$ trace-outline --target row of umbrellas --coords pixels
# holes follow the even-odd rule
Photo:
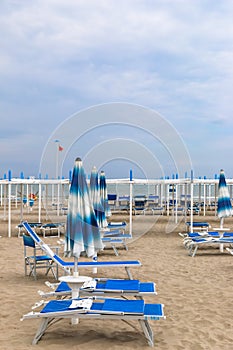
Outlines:
[[[107,218],[110,214],[108,203],[106,181],[104,172],[102,171],[100,175],[100,179],[98,179],[98,173],[95,167],[92,170],[90,180],[90,189],[88,187],[84,170],[81,159],[77,158],[74,165],[68,203],[67,226],[65,241],[65,247],[64,251],[66,256],[73,256],[77,262],[82,252],[86,253],[88,257],[97,256],[97,253],[104,248],[101,237],[101,230],[107,226]],[[219,189],[217,213],[220,220],[220,226],[222,229],[224,218],[232,215],[233,213],[230,197],[226,183],[224,171],[221,169],[219,180]]]
[[[233,211],[231,201],[230,195],[227,187],[224,170],[222,169],[221,168],[220,172],[218,188],[218,197],[217,210],[217,214],[220,219],[220,225],[219,229],[223,230],[223,228],[224,218],[229,217],[233,215]],[[193,220],[191,216],[191,233],[193,229],[192,224]],[[192,210],[191,213],[192,215]]]

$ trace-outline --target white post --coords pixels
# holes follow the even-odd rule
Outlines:
[[[190,219],[190,232],[193,233],[193,194],[194,196],[193,191],[193,172],[191,169],[191,180],[190,185],[191,199],[190,208],[191,206],[190,210],[191,208]]]
[[[60,185],[58,182],[57,187],[57,216],[59,216],[60,204]]]
[[[38,201],[39,201],[38,206],[39,206],[38,211],[38,221],[40,224],[41,220],[41,210],[42,194],[41,187],[41,183],[39,183],[39,189],[38,198],[39,196]]]
[[[176,211],[175,212],[175,223],[179,222],[178,221],[178,185],[175,185],[175,203],[176,201],[175,207]]]
[[[129,176],[130,184],[130,211],[129,228],[129,233],[132,237],[132,217],[133,201],[133,173],[131,169],[130,172]]]
[[[11,184],[9,181],[8,186],[8,236],[10,239],[11,235]]]
[[[134,182],[130,181],[130,212],[129,227],[129,233],[132,237],[132,216],[133,200],[133,183]]]
[[[203,187],[204,185],[203,190],[203,195],[204,199],[203,197],[204,206],[203,211],[204,209],[203,214],[204,217],[206,214],[206,185],[204,182]]]

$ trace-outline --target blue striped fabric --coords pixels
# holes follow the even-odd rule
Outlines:
[[[229,192],[226,184],[225,175],[223,170],[220,171],[219,186],[218,202],[217,211],[218,217],[221,218],[227,217],[232,215],[232,207]]]
[[[85,252],[89,257],[94,255],[103,248],[100,232],[94,211],[89,195],[86,178],[81,159],[77,158],[74,166],[70,190],[68,202],[67,227],[64,252],[66,256],[73,256],[78,259],[82,251]]]
[[[100,194],[100,188],[98,178],[98,173],[96,167],[93,167],[90,178],[90,195],[91,199],[94,209],[98,224],[100,228],[104,228],[107,227],[107,222],[103,205],[102,204]]]
[[[110,217],[111,215],[111,211],[108,202],[108,198],[106,182],[105,173],[104,171],[101,171],[100,176],[100,196],[102,205],[104,209],[105,215],[106,217]]]

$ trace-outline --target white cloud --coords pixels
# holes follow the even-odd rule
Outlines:
[[[232,66],[233,46],[233,30],[232,17],[233,3],[226,0],[215,2],[211,0],[161,0],[95,1],[57,0],[13,1],[5,0],[0,3],[0,93],[5,99],[1,105],[6,118],[3,124],[16,130],[25,122],[32,132],[43,134],[43,141],[56,126],[71,113],[94,104],[113,101],[126,101],[144,105],[163,113],[175,126],[179,126],[181,134],[187,135],[191,125],[193,130],[198,130],[200,122],[203,127],[209,124],[214,131],[220,123],[232,127],[232,88],[233,70]],[[44,122],[48,127],[43,131]],[[198,140],[204,144],[205,140]]]

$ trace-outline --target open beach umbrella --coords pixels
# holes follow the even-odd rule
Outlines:
[[[106,172],[102,171],[100,173],[100,179],[99,183],[100,187],[100,195],[101,201],[104,211],[106,218],[111,216],[111,211],[108,202],[108,198],[107,189],[105,173]]]
[[[232,216],[233,212],[229,193],[226,183],[224,171],[221,168],[220,173],[218,189],[218,197],[217,210],[217,214],[220,219],[220,228],[224,228],[223,227],[224,218],[227,217]]]
[[[100,229],[107,227],[107,222],[103,206],[101,202],[100,193],[100,189],[99,185],[97,168],[95,167],[92,168],[90,179],[90,196],[94,209],[94,210],[98,224]]]
[[[66,256],[73,256],[75,260],[75,273],[78,273],[78,259],[82,252],[86,252],[88,257],[95,256],[99,250],[103,249],[103,246],[97,221],[89,195],[86,178],[81,159],[77,158],[75,161],[69,195],[68,202],[67,227],[66,231],[64,252]]]

